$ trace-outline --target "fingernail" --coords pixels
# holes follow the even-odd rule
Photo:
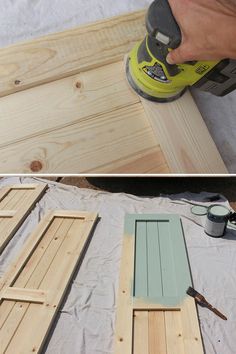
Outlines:
[[[170,55],[171,54],[168,54],[166,60],[168,64],[173,65],[174,63]]]

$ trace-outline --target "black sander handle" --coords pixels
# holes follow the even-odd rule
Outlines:
[[[180,71],[177,65],[171,65],[165,60],[169,52],[169,48],[173,49],[177,48],[180,44],[182,39],[180,29],[174,17],[171,9],[169,4],[167,0],[155,0],[150,6],[147,13],[146,18],[146,26],[148,34],[148,40],[150,48],[152,48],[152,52],[165,66],[170,76],[178,75]]]
[[[146,20],[146,27],[149,35],[156,38],[159,41],[170,48],[174,49],[178,47],[181,43],[182,38],[180,29],[173,15],[172,11],[168,2],[168,0],[155,0],[150,6],[147,13]]]

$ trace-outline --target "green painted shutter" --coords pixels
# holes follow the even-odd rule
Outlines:
[[[190,272],[181,222],[179,217],[175,215],[128,215],[126,221],[126,226],[128,222],[128,228],[133,228],[133,234],[135,238],[134,276],[133,295],[136,297],[142,297],[154,299],[157,298],[158,302],[162,301],[166,298],[176,298],[177,301],[185,296],[187,288],[192,284]]]
[[[120,276],[120,286],[118,298],[115,338],[115,354],[203,354],[203,347],[194,299],[186,295],[187,288],[192,285],[189,265],[181,221],[179,216],[170,214],[131,214],[126,215]]]

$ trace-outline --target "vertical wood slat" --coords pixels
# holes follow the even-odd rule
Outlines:
[[[149,221],[147,224],[147,231],[148,239],[147,237],[148,251],[148,261],[147,265],[148,269],[148,294],[150,297],[163,296],[162,287],[161,263],[160,247],[159,240],[159,231],[157,222]]]
[[[185,353],[187,354],[184,347],[182,329],[182,316],[181,312],[177,311],[174,312],[170,311],[165,311],[164,315],[165,317],[166,342],[167,348],[167,354]]]
[[[135,296],[144,297],[148,296],[148,283],[147,260],[147,236],[146,223],[139,220],[136,224],[136,228],[135,249],[135,285],[134,292]]]
[[[4,211],[6,209],[12,208],[15,212],[14,216],[8,219],[0,217],[0,253],[2,253],[6,246],[25,219],[30,211],[39,199],[43,194],[47,187],[47,184],[22,184],[3,188],[0,194],[0,211]],[[4,202],[5,196],[7,200],[5,204]],[[13,194],[11,197],[11,193]]]
[[[149,354],[167,354],[166,340],[165,323],[164,311],[149,311],[149,317],[148,315],[149,321]]]
[[[126,216],[125,221],[125,232],[123,240],[122,255],[120,273],[119,289],[117,305],[117,316],[115,336],[114,350],[114,354],[127,353],[132,354],[133,316],[133,309],[132,298],[131,293],[133,296],[134,266],[135,244],[134,242],[133,231],[135,224],[132,217]]]
[[[158,222],[159,236],[161,259],[162,284],[163,292],[163,297],[170,296],[177,296],[176,287],[176,278],[175,265],[173,260],[173,256],[174,252],[178,252],[179,246],[177,249],[173,250],[172,242],[174,238],[175,233],[171,235],[170,232],[170,227],[169,222]],[[175,221],[174,223],[173,222],[175,228]]]
[[[5,287],[11,285],[21,287],[31,290],[32,286],[41,290],[45,288],[46,300],[44,304],[27,303],[27,301],[23,303],[15,301],[3,301],[1,305],[1,310],[7,308],[8,313],[3,322],[3,343],[6,349],[6,353],[13,353],[16,347],[19,353],[33,352],[37,352],[41,350],[47,334],[65,293],[75,269],[81,259],[82,253],[97,219],[97,215],[90,213],[79,215],[79,212],[71,212],[74,216],[65,217],[64,221],[58,223],[58,218],[63,218],[63,216],[56,217],[53,212],[45,216],[35,233],[36,237],[31,237],[28,242],[17,263],[12,268],[3,283]],[[43,240],[48,231],[51,234],[47,243],[50,249],[48,253],[43,251],[44,245]],[[47,224],[53,225],[53,219],[56,225],[50,229]],[[65,230],[61,232],[60,225]],[[33,264],[33,271],[29,270]],[[26,278],[23,274],[26,269]],[[55,248],[55,243],[59,244]],[[10,302],[13,306],[9,307]],[[39,271],[36,270],[39,265]]]
[[[134,311],[134,326],[133,347],[133,354],[149,354],[149,330],[148,325],[149,327],[148,318],[148,311]]]

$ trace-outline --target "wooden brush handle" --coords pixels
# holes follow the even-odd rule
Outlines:
[[[218,316],[224,320],[227,320],[226,316],[225,316],[219,311],[215,308],[207,301],[203,295],[199,294],[195,297],[195,298],[198,303],[199,301],[199,304],[204,304],[204,305]]]
[[[224,320],[227,320],[227,317],[225,316],[219,311],[215,308],[210,305],[209,309],[215,313],[217,315]]]

